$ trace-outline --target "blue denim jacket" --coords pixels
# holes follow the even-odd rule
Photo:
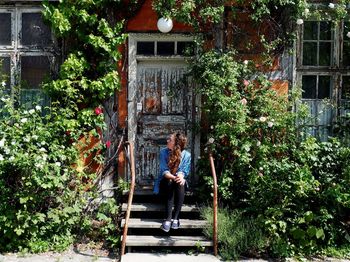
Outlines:
[[[168,163],[169,159],[170,151],[168,148],[162,148],[160,152],[160,171],[158,177],[155,179],[153,192],[154,194],[158,194],[159,192],[159,188],[160,182],[164,176],[165,172],[165,171],[169,171]],[[191,155],[188,151],[184,150],[181,153],[181,160],[178,168],[176,172],[176,173],[181,172],[183,172],[184,176],[184,178],[187,178],[189,174],[190,170],[191,162]]]

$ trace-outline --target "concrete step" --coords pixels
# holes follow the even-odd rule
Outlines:
[[[160,228],[161,225],[163,221],[163,219],[152,219],[134,218],[130,218],[129,221],[128,228]],[[203,220],[202,220],[181,219],[180,220],[180,228],[185,229],[192,229],[205,228],[207,224],[207,221]],[[123,219],[121,225],[123,228],[125,223],[125,219]]]
[[[148,203],[134,203],[133,205],[132,203],[131,211],[145,211],[160,212],[164,212],[164,205],[160,204]],[[185,204],[182,207],[181,212],[199,212],[199,207],[195,205],[191,205]],[[124,213],[127,209],[127,203],[123,203],[122,206],[122,210]]]
[[[169,247],[180,246],[211,246],[213,245],[212,241],[209,240],[204,237],[200,236],[156,236],[136,235],[129,235],[128,237],[127,235],[126,246],[132,247],[130,246],[165,246]]]
[[[134,194],[132,195],[137,196],[158,196],[153,193],[153,189],[135,189]],[[191,191],[185,191],[185,196],[192,196],[195,194]],[[123,190],[123,193],[121,193],[125,196],[128,196],[129,194],[129,190]]]

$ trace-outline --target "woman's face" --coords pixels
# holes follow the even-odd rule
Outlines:
[[[171,134],[167,139],[167,148],[171,150],[173,150],[175,143],[175,138],[174,134]]]

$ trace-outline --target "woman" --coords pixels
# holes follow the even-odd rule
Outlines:
[[[155,182],[154,193],[158,195],[159,191],[160,183],[164,184],[167,198],[166,205],[166,219],[162,224],[161,229],[166,232],[169,232],[170,228],[177,229],[180,227],[179,216],[184,199],[186,179],[189,175],[191,160],[191,154],[184,149],[187,143],[187,139],[182,133],[172,133],[167,139],[167,147],[162,149],[160,152],[160,174]],[[172,216],[172,209],[174,205],[174,198],[175,200],[174,216]]]

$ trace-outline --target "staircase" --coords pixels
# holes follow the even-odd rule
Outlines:
[[[186,193],[185,200],[180,216],[180,228],[176,230],[171,229],[169,233],[163,232],[160,228],[161,224],[165,216],[164,207],[161,197],[153,195],[152,190],[136,190],[134,194],[128,226],[128,232],[126,240],[126,252],[139,251],[145,251],[149,252],[153,250],[160,251],[165,249],[173,252],[179,250],[183,251],[192,249],[213,247],[213,243],[204,236],[202,232],[203,228],[207,225],[206,221],[201,219],[199,215],[199,209],[195,202],[195,197],[190,193]],[[124,202],[122,206],[122,212],[126,213],[127,207],[127,200],[128,192],[124,192]],[[125,218],[121,223],[122,229],[125,224]]]

